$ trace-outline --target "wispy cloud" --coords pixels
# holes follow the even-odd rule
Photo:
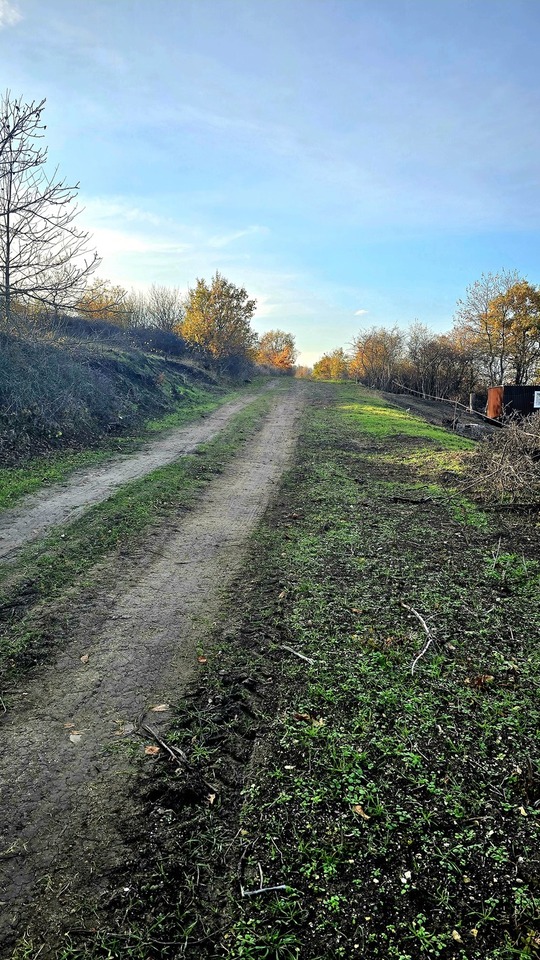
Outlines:
[[[362,316],[367,314],[368,312],[368,310],[364,309],[360,309],[356,311],[355,310],[354,316]]]
[[[14,25],[22,19],[22,15],[16,7],[8,0],[0,0],[0,28],[12,26]]]
[[[220,236],[214,236],[210,238],[208,242],[209,246],[219,248],[226,246],[246,236],[252,236],[256,234],[264,234],[268,233],[267,228],[258,225],[254,225],[247,228],[233,232]]]

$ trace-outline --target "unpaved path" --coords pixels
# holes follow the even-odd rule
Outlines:
[[[51,665],[40,669],[22,696],[2,719],[2,786],[0,792],[0,902],[0,943],[7,947],[29,919],[54,930],[67,926],[93,925],[87,904],[101,892],[106,896],[111,872],[130,857],[124,830],[132,815],[130,786],[140,770],[138,757],[144,756],[143,745],[131,727],[146,713],[154,728],[167,714],[147,712],[155,704],[177,702],[186,682],[197,667],[197,646],[207,635],[208,625],[219,609],[220,590],[231,582],[242,562],[244,544],[266,506],[295,446],[296,424],[305,396],[305,387],[293,384],[287,394],[277,396],[260,432],[210,486],[191,514],[183,518],[174,532],[154,538],[144,559],[127,558],[124,569],[110,570],[89,609],[73,613],[73,640]]]
[[[106,500],[122,485],[145,476],[159,467],[169,464],[180,457],[193,453],[198,446],[213,439],[233,416],[254,400],[258,394],[250,393],[226,403],[204,419],[192,425],[176,429],[166,435],[147,444],[138,452],[117,457],[103,465],[83,469],[73,474],[66,483],[56,485],[26,498],[14,508],[4,511],[0,516],[0,561],[8,562],[15,559],[19,550],[27,543],[44,536],[51,528],[65,522],[70,522],[78,517],[91,505]]]

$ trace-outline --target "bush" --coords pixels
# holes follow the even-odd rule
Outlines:
[[[530,503],[540,501],[540,412],[525,418],[510,417],[501,429],[480,443],[469,461],[469,485],[473,486],[486,501],[504,501]]]

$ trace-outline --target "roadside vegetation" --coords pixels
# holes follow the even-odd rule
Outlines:
[[[370,387],[397,393],[407,390],[426,396],[443,397],[468,403],[472,392],[479,410],[484,409],[487,387],[499,384],[523,385],[537,382],[540,362],[540,289],[514,271],[503,271],[497,274],[487,273],[467,288],[464,299],[457,302],[452,331],[440,335],[416,320],[407,331],[399,327],[374,326],[359,331],[347,352],[341,347],[326,354],[313,366],[313,377],[322,380],[356,380]]]
[[[306,417],[297,457],[253,546],[245,576],[236,583],[220,628],[201,647],[201,676],[180,707],[167,740],[185,751],[189,765],[174,770],[162,754],[142,782],[140,800],[147,818],[138,875],[122,878],[98,932],[72,932],[56,955],[62,959],[190,957],[296,960],[361,957],[407,960],[432,957],[489,960],[538,957],[540,946],[538,819],[540,812],[539,705],[537,700],[540,557],[536,522],[489,513],[457,489],[456,456],[469,459],[470,444],[414,418],[402,430],[402,413],[360,387],[326,384]]]

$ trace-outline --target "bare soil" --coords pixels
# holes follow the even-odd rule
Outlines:
[[[122,485],[145,476],[160,467],[171,463],[180,457],[192,454],[198,446],[213,439],[231,418],[253,400],[253,394],[248,394],[226,403],[210,415],[190,426],[176,429],[166,435],[147,444],[137,453],[116,457],[104,465],[88,468],[75,472],[67,483],[60,484],[26,498],[15,508],[4,511],[0,516],[0,561],[13,562],[24,545],[43,536],[54,526],[77,519],[89,506],[106,500]]]
[[[458,426],[481,426],[489,431],[493,429],[483,418],[462,408],[455,408],[451,402],[445,402],[420,398],[407,394],[383,393],[384,398],[394,405],[409,411],[414,415],[422,418],[433,425],[451,428],[455,413]]]
[[[277,396],[260,432],[212,484],[192,512],[175,527],[157,531],[139,555],[118,559],[100,570],[92,594],[73,596],[65,606],[73,638],[53,662],[38,668],[3,720],[3,782],[0,788],[0,821],[4,826],[0,843],[0,930],[1,956],[7,956],[27,926],[53,930],[92,925],[92,912],[101,895],[106,896],[111,875],[135,855],[126,835],[126,822],[138,820],[131,789],[136,776],[155,761],[145,754],[139,728],[144,721],[157,731],[166,727],[168,711],[152,712],[152,707],[178,701],[187,682],[201,668],[196,658],[219,608],[221,594],[239,571],[246,541],[266,507],[293,450],[305,391],[295,383],[287,393]],[[18,543],[61,521],[129,479],[140,476],[213,436],[223,423],[252,398],[245,397],[223,407],[202,424],[172,434],[134,457],[88,475],[84,485],[79,477],[52,498],[37,497],[31,522],[22,507],[9,513],[18,525]]]

